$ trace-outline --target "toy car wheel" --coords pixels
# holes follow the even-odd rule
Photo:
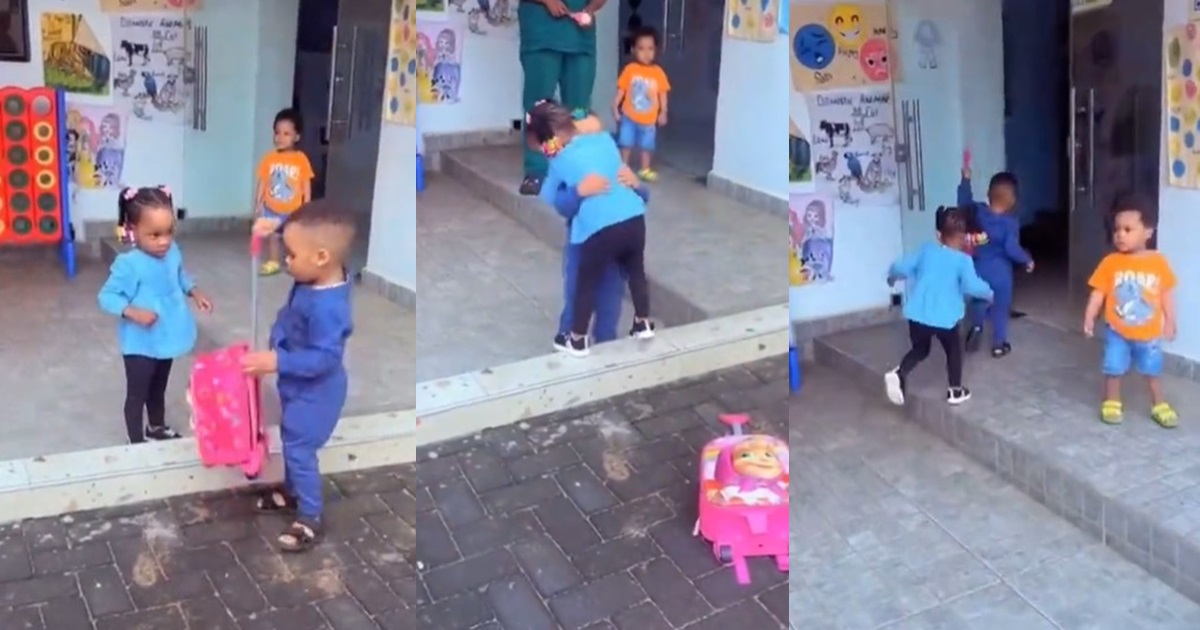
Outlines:
[[[723,564],[731,564],[733,561],[733,557],[732,548],[728,546],[720,546],[718,549],[718,559]]]

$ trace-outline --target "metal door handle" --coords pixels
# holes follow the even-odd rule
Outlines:
[[[341,80],[337,75],[338,49],[338,26],[334,25],[332,31],[332,48],[329,72],[329,80],[327,104],[326,129],[332,130],[333,104],[336,85]]]
[[[1090,211],[1094,212],[1095,206],[1095,168],[1096,164],[1095,153],[1095,88],[1089,88],[1088,92],[1087,115],[1088,148],[1087,149],[1088,171],[1088,184],[1087,182]]]
[[[1078,191],[1078,150],[1077,127],[1078,116],[1077,105],[1077,91],[1073,85],[1069,91],[1069,126],[1067,142],[1069,181],[1069,213],[1074,213],[1077,205],[1076,195]]]
[[[912,151],[912,139],[909,126],[910,120],[910,101],[901,100],[900,126],[902,147],[897,147],[898,160],[904,162],[904,171],[906,200],[905,205],[910,212],[914,209],[914,179],[912,171],[913,166]]]
[[[681,0],[679,8],[678,35],[678,52],[685,52],[686,46],[686,40],[687,36],[686,31],[686,14],[687,0]]]
[[[918,183],[917,188],[918,200],[918,206],[922,212],[926,210],[925,178],[923,154],[922,118],[921,114],[920,99],[914,101],[914,121],[916,156],[916,163]]]

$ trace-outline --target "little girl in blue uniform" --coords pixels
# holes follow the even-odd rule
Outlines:
[[[120,192],[118,228],[132,248],[116,257],[98,297],[100,309],[119,318],[118,335],[127,381],[124,413],[129,443],[179,438],[181,436],[165,422],[165,396],[173,361],[191,352],[197,337],[197,326],[191,307],[207,312],[212,311],[212,303],[185,270],[181,253],[174,240],[175,220],[172,198],[166,187],[151,188],[126,188]]]

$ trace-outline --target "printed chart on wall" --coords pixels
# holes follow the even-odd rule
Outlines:
[[[1165,91],[1167,120],[1166,131],[1166,144],[1168,167],[1168,185],[1173,187],[1195,189],[1200,187],[1200,101],[1198,97],[1198,73],[1200,69],[1200,42],[1198,38],[1196,24],[1190,23],[1185,26],[1169,29],[1165,32],[1165,46],[1164,57],[1166,85]]]
[[[831,281],[834,250],[834,201],[829,195],[792,193],[789,199],[789,226],[790,230],[789,267],[789,286],[801,286]]]
[[[447,15],[451,20],[463,24],[470,34],[497,38],[516,39],[518,35],[517,25],[519,0],[450,0]]]
[[[100,0],[101,11],[108,13],[146,13],[191,10],[197,10],[203,8],[203,0]]]
[[[41,15],[40,28],[42,47],[44,85],[61,89],[71,93],[98,95],[107,95],[110,91],[110,82],[112,71],[112,62],[93,30],[81,14],[46,12]]]
[[[802,93],[792,91],[789,109],[789,187],[791,192],[813,192],[813,187],[811,127],[807,101]]]
[[[726,0],[726,34],[732,38],[766,43],[775,41],[778,34],[779,16],[779,0]]]
[[[793,4],[790,8],[789,21],[791,52],[791,71],[793,88],[807,93],[816,90],[873,85],[890,85],[899,64],[890,48],[891,34],[888,22],[886,6],[882,4]]]
[[[415,5],[414,0],[393,0],[388,64],[383,118],[386,122],[409,126],[415,125],[416,101],[416,75],[417,71]]]
[[[844,205],[890,206],[898,203],[897,166],[895,151],[895,123],[890,88],[875,88],[835,91],[807,95],[812,136],[810,140],[813,164],[813,176],[817,191],[831,195]]]
[[[450,22],[426,22],[418,19],[416,41],[418,101],[422,104],[450,104],[459,102],[462,77],[462,56],[463,34],[459,26]]]
[[[185,33],[191,28],[190,21],[182,17],[170,15],[143,15],[121,14],[112,18],[112,37],[114,44],[114,75],[113,84],[114,102],[142,120],[181,125],[190,123],[196,73],[192,58],[185,44]]]
[[[121,177],[124,163],[126,119],[121,111],[108,107],[99,107],[68,104],[66,117],[68,129],[67,159],[72,182],[82,189],[116,188],[121,186]]]

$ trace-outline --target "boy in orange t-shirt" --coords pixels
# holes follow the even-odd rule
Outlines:
[[[264,156],[257,167],[256,216],[279,221],[279,231],[268,240],[268,258],[259,270],[262,275],[273,275],[281,271],[280,254],[280,236],[286,218],[311,199],[311,186],[314,173],[306,154],[296,148],[301,132],[301,120],[298,112],[290,108],[280,111],[275,117],[273,127],[275,150]]]
[[[625,67],[618,79],[618,87],[613,106],[613,114],[618,123],[618,141],[623,159],[627,164],[634,148],[640,149],[640,167],[637,174],[644,181],[657,181],[658,175],[651,167],[652,155],[655,149],[656,130],[667,123],[668,95],[671,88],[666,74],[655,61],[659,38],[656,30],[651,27],[642,27],[632,36],[632,49],[634,60]]]
[[[1101,419],[1107,424],[1119,424],[1123,418],[1120,387],[1121,379],[1131,367],[1146,378],[1152,399],[1151,418],[1164,428],[1172,428],[1178,425],[1178,414],[1164,399],[1160,379],[1163,363],[1162,342],[1174,338],[1176,331],[1174,292],[1176,278],[1165,256],[1146,247],[1154,231],[1154,223],[1150,217],[1150,203],[1133,196],[1118,200],[1113,213],[1113,243],[1117,251],[1105,257],[1091,276],[1088,284],[1092,289],[1084,320],[1084,333],[1093,337],[1095,321],[1103,308],[1107,328],[1102,369],[1105,377],[1104,398],[1101,409]]]

